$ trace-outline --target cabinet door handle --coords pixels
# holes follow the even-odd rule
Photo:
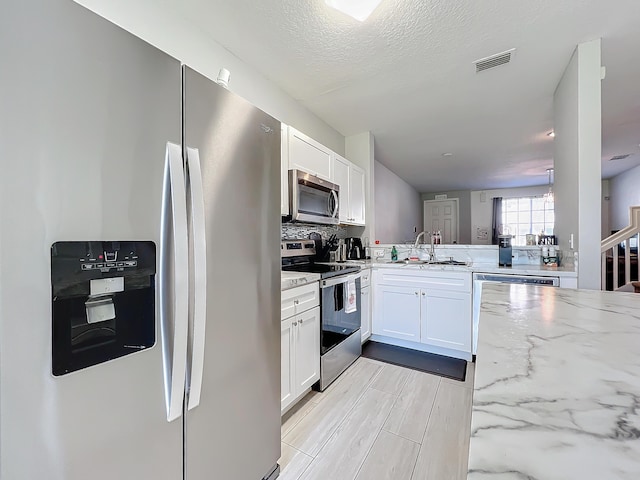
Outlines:
[[[293,322],[292,324],[293,326],[297,326],[297,322]]]
[[[295,305],[299,304],[299,300],[294,300],[294,304],[297,304]]]
[[[303,322],[302,318],[300,321],[299,319],[299,323],[302,324]]]
[[[419,292],[418,293],[417,291],[413,293],[417,296],[419,295]]]
[[[424,292],[422,292],[422,296],[426,296],[426,293]]]

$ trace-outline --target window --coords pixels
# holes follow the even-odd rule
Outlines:
[[[537,234],[553,235],[554,225],[554,203],[545,201],[543,197],[522,197],[520,198],[507,198],[503,200],[502,216],[503,232],[514,236],[512,244],[518,246],[522,246],[526,245],[526,234]]]

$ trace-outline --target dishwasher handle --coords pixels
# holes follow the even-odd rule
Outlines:
[[[493,274],[486,274],[478,273],[473,275],[473,280],[478,281],[500,283],[546,286],[550,286],[559,287],[559,277],[547,277],[537,276],[515,275]]]

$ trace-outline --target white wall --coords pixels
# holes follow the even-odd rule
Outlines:
[[[601,47],[600,39],[578,45],[554,94],[554,128],[555,132],[554,147],[554,191],[556,195],[556,232],[562,249],[569,249],[571,234],[574,238],[573,248],[578,252],[579,261],[578,278],[578,288],[600,289],[600,245],[602,224],[601,205]]]
[[[629,225],[629,207],[640,205],[640,165],[614,177],[610,181],[609,201],[610,207],[610,225],[611,229],[620,229]]]
[[[466,190],[464,191],[448,191],[440,192],[422,193],[421,197],[423,201],[426,200],[435,200],[435,195],[446,194],[448,199],[458,198],[459,208],[459,221],[458,244],[472,244],[472,238],[471,205],[471,191]]]
[[[423,211],[421,195],[411,186],[376,160],[374,177],[375,183],[375,239],[383,243],[402,243],[415,240],[416,234],[414,227],[418,232],[422,231],[423,221]]]
[[[472,191],[470,193],[471,215],[471,244],[491,244],[492,230],[492,212],[493,210],[492,199],[496,197],[509,198],[535,196],[543,196],[548,190],[548,184],[541,186],[517,188]],[[483,239],[478,237],[478,229],[484,230],[488,230],[488,238]]]
[[[153,0],[76,0],[76,1],[183,62],[209,78],[216,79],[220,68],[227,68],[231,73],[229,89],[281,121],[298,129],[341,155],[345,153],[345,141],[343,136],[284,92],[276,85],[203,32],[195,28],[180,16],[180,12],[170,11],[166,3]]]

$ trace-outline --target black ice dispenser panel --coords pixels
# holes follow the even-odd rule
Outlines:
[[[52,300],[52,375],[59,376],[149,348],[155,343],[155,284],[156,252],[154,242],[108,241],[58,242],[53,244],[51,250]]]

